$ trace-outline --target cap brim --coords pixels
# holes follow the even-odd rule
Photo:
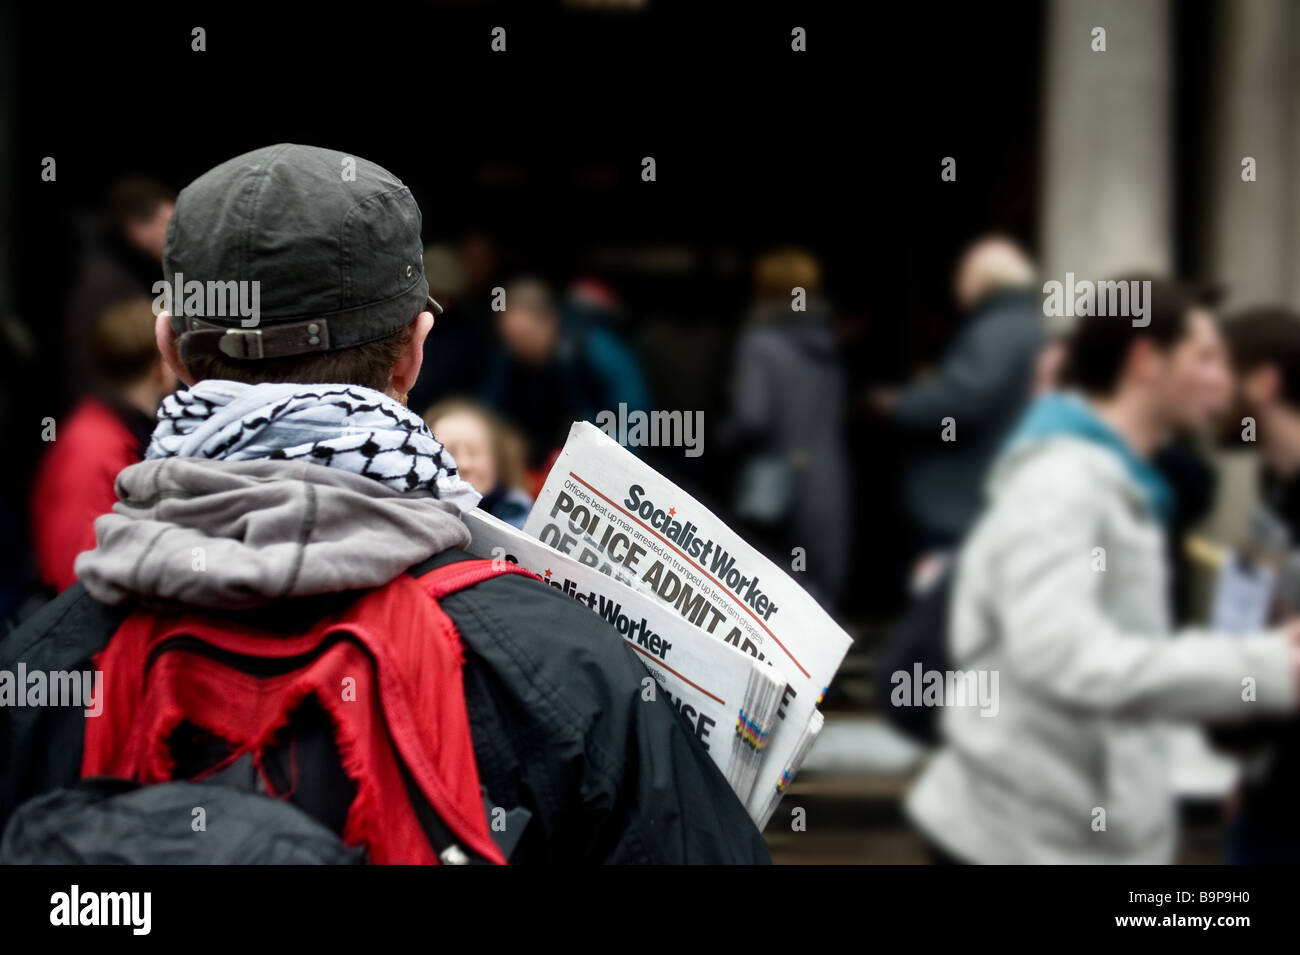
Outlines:
[[[443,314],[444,310],[442,306],[431,296],[426,296],[426,310],[431,311],[435,317]]]

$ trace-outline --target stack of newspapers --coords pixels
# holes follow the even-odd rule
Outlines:
[[[521,532],[477,508],[466,515],[475,556],[517,563],[606,619],[647,668],[649,678],[641,691],[647,699],[663,694],[713,758],[760,829],[764,828],[824,723],[818,705],[852,640],[793,579],[743,540],[695,500],[591,424],[575,423]]]

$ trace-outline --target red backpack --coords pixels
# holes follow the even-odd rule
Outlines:
[[[341,835],[346,844],[365,847],[372,863],[505,863],[489,833],[469,729],[462,679],[463,650],[457,628],[437,602],[446,595],[502,573],[535,576],[507,562],[469,560],[445,565],[417,578],[404,574],[339,611],[319,619],[304,633],[272,633],[200,613],[163,614],[138,610],[127,618],[94,662],[104,679],[103,713],[87,720],[81,776],[116,776],[144,783],[164,783],[187,775],[177,767],[170,741],[179,730],[197,729],[223,742],[225,757],[195,778],[206,779],[239,760],[251,758],[264,792],[286,798],[292,788],[266,771],[263,759],[309,696],[327,713],[343,771],[356,787]]]

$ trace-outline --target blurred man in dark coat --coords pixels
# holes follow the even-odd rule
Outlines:
[[[917,439],[919,445],[905,477],[904,502],[920,536],[920,552],[950,549],[959,541],[984,503],[984,476],[1002,441],[1028,402],[1037,359],[1045,343],[1042,315],[1034,288],[1034,268],[1022,248],[1004,237],[984,237],[973,242],[960,257],[954,280],[954,297],[966,318],[932,377],[898,391],[879,390],[871,398],[876,408]],[[945,424],[952,418],[951,437],[945,440]]]

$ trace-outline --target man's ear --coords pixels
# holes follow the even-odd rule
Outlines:
[[[1253,371],[1246,379],[1243,386],[1248,398],[1258,406],[1262,406],[1272,404],[1281,398],[1282,388],[1281,376],[1278,367],[1272,364],[1263,364]]]
[[[422,364],[424,343],[434,324],[434,314],[429,311],[421,311],[412,324],[413,334],[410,341],[394,365],[387,394],[398,400],[403,400],[417,381]]]
[[[159,351],[163,359],[179,380],[188,386],[193,387],[195,381],[180,358],[176,344],[177,338],[170,325],[170,313],[164,310],[157,315],[155,326],[155,336]]]
[[[1138,336],[1129,349],[1122,366],[1121,379],[1126,378],[1136,381],[1146,382],[1151,378],[1156,362],[1159,357],[1159,351],[1148,336]]]

